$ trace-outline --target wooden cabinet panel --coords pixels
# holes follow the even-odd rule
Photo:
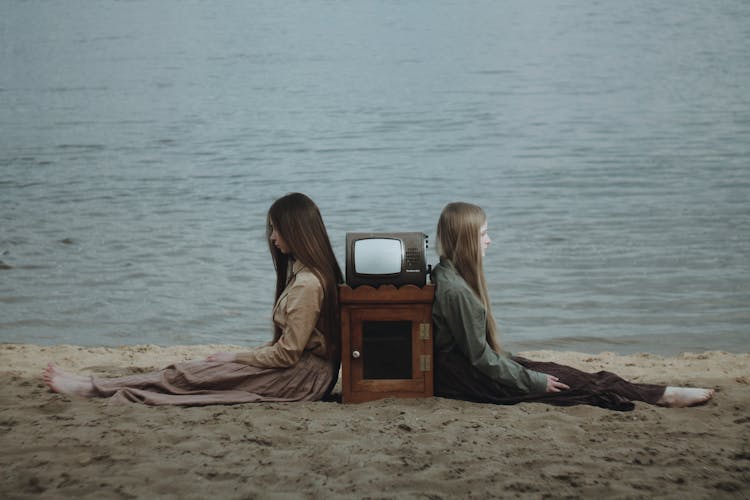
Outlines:
[[[387,397],[430,397],[433,393],[432,330],[431,312],[435,286],[429,284],[421,288],[409,285],[397,289],[390,286],[375,288],[366,286],[352,289],[344,285],[339,288],[340,295],[342,347],[342,398],[345,403],[366,401]]]

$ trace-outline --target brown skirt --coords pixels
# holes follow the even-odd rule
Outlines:
[[[541,402],[561,406],[584,404],[622,411],[628,411],[634,408],[633,400],[656,404],[663,394],[666,386],[628,382],[613,373],[605,371],[589,373],[567,366],[549,362],[538,362],[515,356],[511,358],[528,369],[555,376],[571,388],[557,393],[523,394],[514,388],[504,386],[479,371],[459,352],[437,353],[435,361],[435,395],[444,397],[479,402],[501,404],[513,404],[523,402]]]
[[[159,371],[116,378],[92,378],[94,388],[99,397],[111,397],[113,402],[137,402],[149,405],[169,405],[194,406],[259,402],[282,402],[313,401],[322,399],[333,386],[337,372],[329,362],[309,353],[304,353],[297,363],[287,368],[260,368],[244,364],[229,362],[192,361],[171,365]]]

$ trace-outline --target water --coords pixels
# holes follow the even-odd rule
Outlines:
[[[273,272],[263,235],[265,211],[276,197],[295,190],[309,193],[320,205],[341,262],[346,231],[424,231],[432,236],[440,209],[449,201],[474,201],[487,209],[493,242],[485,264],[505,346],[513,350],[544,348],[670,354],[687,350],[747,351],[750,317],[750,4],[744,0],[635,2],[509,1],[260,1],[246,2],[70,0],[66,2],[6,0],[0,10],[0,268],[0,342],[69,343],[85,345],[225,343],[255,345],[269,338]]]

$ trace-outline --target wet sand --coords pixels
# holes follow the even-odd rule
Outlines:
[[[85,400],[48,392],[40,376],[46,363],[53,360],[69,370],[115,376],[158,368],[177,360],[200,358],[228,346],[93,348],[0,344],[0,435],[2,444],[0,486],[1,498],[429,498],[564,498],[750,498],[750,355],[713,352],[667,357],[644,354],[627,356],[546,351],[518,353],[533,359],[559,361],[590,371],[608,369],[634,381],[713,387],[718,391],[712,402],[697,408],[668,409],[638,403],[634,412],[617,412],[586,406],[560,408],[536,403],[499,406],[434,398],[405,400],[389,399],[353,405],[334,403],[258,404],[185,408],[113,405],[102,399]]]

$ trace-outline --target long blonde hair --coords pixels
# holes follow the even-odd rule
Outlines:
[[[501,352],[497,328],[491,308],[483,267],[483,262],[480,238],[481,227],[487,222],[486,214],[481,207],[466,202],[457,202],[446,205],[442,211],[438,222],[437,231],[438,254],[441,258],[451,261],[456,270],[476,295],[486,310],[486,339],[491,348],[497,352]]]

